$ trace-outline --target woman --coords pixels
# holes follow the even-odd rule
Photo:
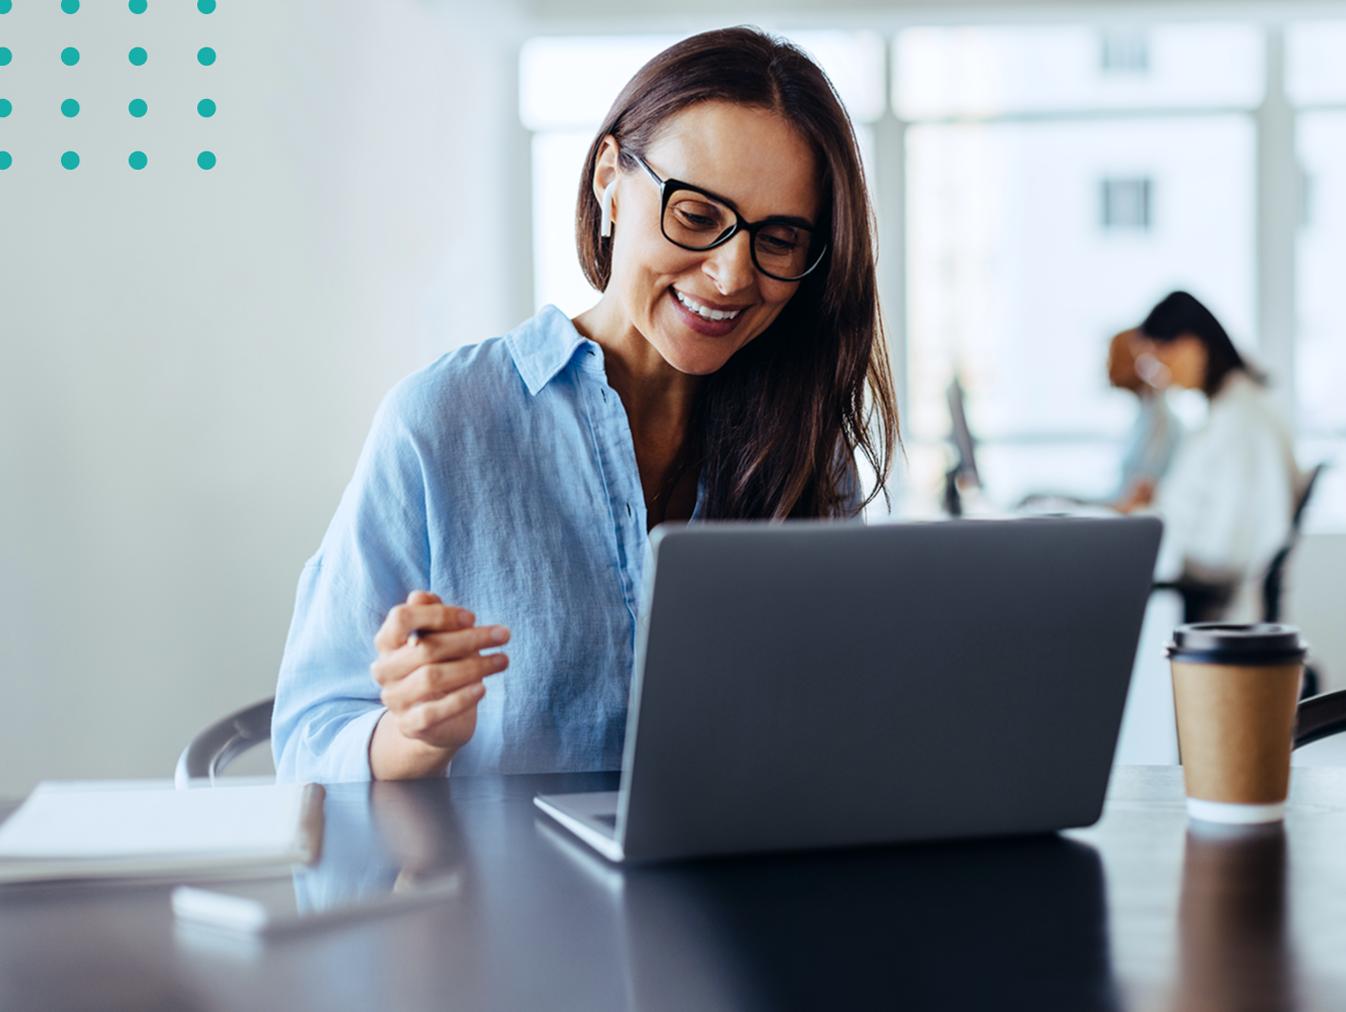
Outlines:
[[[1137,506],[1151,506],[1166,522],[1160,557],[1160,576],[1184,575],[1211,582],[1227,582],[1235,586],[1233,599],[1221,617],[1233,620],[1261,619],[1260,584],[1268,563],[1290,535],[1294,504],[1300,479],[1289,433],[1265,389],[1265,377],[1249,367],[1212,313],[1192,295],[1177,290],[1157,304],[1140,327],[1148,352],[1163,365],[1173,385],[1201,391],[1210,402],[1205,426],[1183,439],[1171,468],[1152,496],[1139,496]]]
[[[896,409],[878,310],[870,209],[853,129],[827,78],[801,51],[755,30],[737,27],[687,38],[650,61],[620,93],[590,148],[581,180],[576,230],[581,264],[602,298],[573,322],[551,306],[507,335],[455,351],[400,383],[384,402],[333,522],[302,574],[278,687],[272,737],[279,778],[330,781],[463,773],[619,769],[648,529],[665,520],[855,516],[860,508],[854,455],[863,453],[884,485],[896,441]],[[512,659],[491,650],[510,640]]]

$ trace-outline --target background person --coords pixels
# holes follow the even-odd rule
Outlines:
[[[1139,328],[1147,351],[1163,365],[1174,385],[1202,392],[1210,404],[1205,424],[1185,437],[1167,474],[1150,497],[1140,497],[1133,507],[1149,507],[1160,515],[1166,524],[1158,571],[1161,577],[1181,574],[1235,584],[1234,596],[1221,618],[1250,622],[1261,618],[1261,580],[1272,557],[1289,538],[1295,502],[1301,479],[1290,434],[1265,388],[1265,377],[1246,363],[1215,316],[1190,293],[1175,290],[1154,307]]]

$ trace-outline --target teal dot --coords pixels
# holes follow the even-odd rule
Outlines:
[[[210,151],[202,151],[198,156],[197,163],[200,168],[207,171],[213,169],[217,162],[215,154]]]
[[[13,162],[12,156],[6,151],[0,150],[0,172],[9,169]],[[0,13],[8,13],[4,10],[0,10]]]
[[[64,168],[68,170],[74,170],[79,166],[80,162],[79,155],[73,151],[65,151],[61,157],[61,163]]]
[[[0,118],[7,118],[12,112],[13,108],[12,103],[7,99],[0,99]]]
[[[74,118],[80,113],[80,105],[78,101],[73,99],[66,99],[61,104],[61,111],[64,116],[68,118]]]
[[[75,66],[80,61],[80,54],[77,48],[73,47],[67,47],[61,51],[60,57],[63,64],[67,66]]]
[[[214,49],[210,47],[203,47],[198,52],[197,56],[199,63],[203,66],[211,66],[216,60],[216,53]]]
[[[137,66],[142,66],[147,62],[148,56],[147,51],[142,47],[134,47],[129,52],[128,57],[131,64]]]
[[[144,169],[148,163],[148,159],[145,153],[141,151],[133,151],[128,158],[128,163],[133,170],[139,171]]]
[[[197,6],[200,12],[208,15],[214,12],[217,5],[215,0],[198,0]]]
[[[128,106],[128,110],[131,116],[138,118],[144,117],[148,111],[147,103],[142,99],[137,98],[132,100]]]
[[[61,9],[67,14],[76,14],[80,8],[80,0],[62,0]]]
[[[7,14],[12,10],[12,0],[0,0],[0,15]]]
[[[200,116],[204,118],[209,118],[214,116],[217,110],[216,104],[212,99],[203,99],[198,103],[197,110]]]
[[[10,49],[4,47],[0,47],[0,66],[6,66],[12,61],[12,53]]]
[[[129,0],[128,6],[131,13],[138,15],[145,13],[147,6],[147,0]]]

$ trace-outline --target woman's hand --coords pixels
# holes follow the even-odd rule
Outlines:
[[[1139,479],[1134,483],[1126,496],[1114,506],[1118,512],[1128,514],[1147,507],[1153,503],[1156,491],[1156,483],[1149,479]]]
[[[482,679],[505,669],[509,661],[502,652],[483,656],[480,652],[506,643],[510,632],[503,626],[477,627],[471,611],[445,604],[436,594],[414,590],[405,603],[392,608],[373,641],[379,656],[370,668],[387,710],[377,724],[370,745],[370,768],[375,779],[397,779],[442,774],[455,753],[470,740],[475,730],[478,704],[486,691]]]

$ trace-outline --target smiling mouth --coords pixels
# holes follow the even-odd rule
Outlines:
[[[680,304],[689,311],[708,321],[717,322],[734,320],[741,314],[742,308],[731,310],[720,310],[714,309],[701,303],[675,288],[672,288],[673,294]]]

